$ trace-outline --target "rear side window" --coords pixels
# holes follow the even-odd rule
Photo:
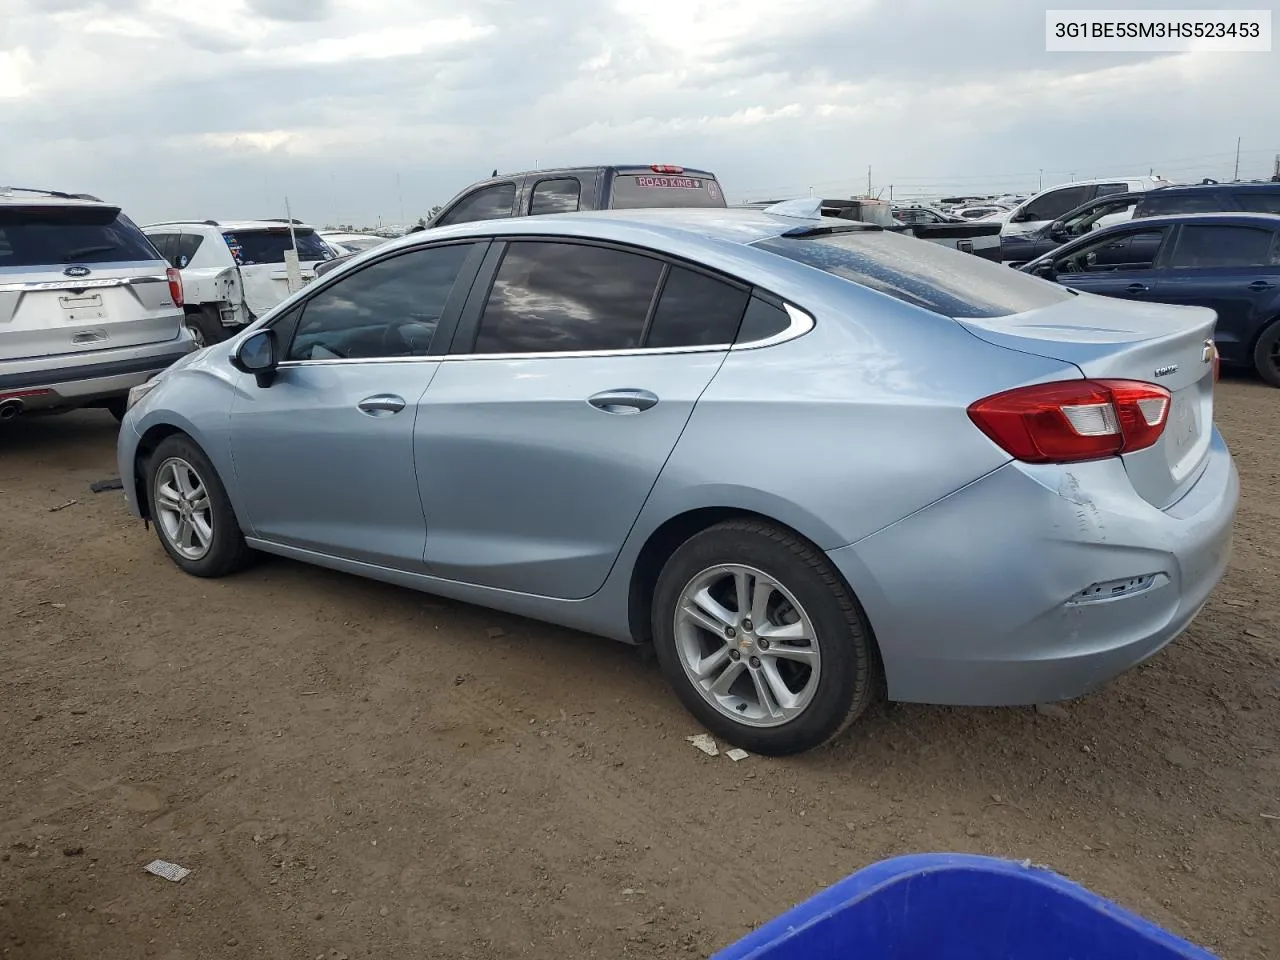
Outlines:
[[[1280,214],[1280,189],[1275,192],[1253,192],[1237,194],[1235,199],[1242,211]]]
[[[515,197],[515,183],[506,182],[481,189],[464,198],[438,222],[442,225],[462,223],[493,219],[507,218],[511,216]]]
[[[885,231],[858,230],[811,237],[777,237],[755,242],[754,246],[843,278],[908,303],[952,318],[985,318],[1009,315],[1050,306],[1074,296],[1065,288],[991,262],[933,243]]]
[[[0,268],[154,261],[162,259],[155,247],[139,228],[116,208],[81,206],[5,206],[0,206]]]
[[[1099,197],[1111,194],[1128,192],[1128,187],[1127,183],[1105,183],[1096,186],[1095,196]]]
[[[263,230],[226,231],[223,235],[237,265],[244,266],[284,263],[285,251],[293,248],[293,240],[288,228],[271,228]],[[299,260],[304,261],[329,260],[334,252],[311,230],[293,232],[296,238]]]
[[[579,208],[580,194],[580,182],[575,178],[562,178],[539,181],[534,187],[530,203],[530,215],[576,212]]]
[[[1255,228],[1214,225],[1192,225],[1182,227],[1169,263],[1170,267],[1242,267],[1276,265],[1273,256],[1273,232]]]
[[[203,242],[203,236],[196,234],[182,234],[177,247],[177,265],[184,266],[188,265]]]
[[[1087,185],[1054,190],[1034,200],[1024,208],[1019,220],[1025,222],[1048,221],[1055,220],[1091,199],[1092,191]]]
[[[612,179],[610,207],[616,209],[659,208],[683,207],[722,208],[727,205],[723,193],[717,181],[712,177],[657,174],[618,174]]]
[[[734,341],[749,298],[748,291],[712,277],[673,265],[663,287],[644,346],[660,348],[729,344]]]
[[[479,326],[474,352],[482,354],[617,350],[640,346],[648,314],[662,269],[660,261],[619,250],[588,245],[533,241],[511,242],[499,268]]]
[[[1222,198],[1213,193],[1202,192],[1194,194],[1170,195],[1162,193],[1158,196],[1144,197],[1139,203],[1140,215],[1144,217],[1151,216],[1207,212],[1221,212],[1232,208],[1229,203],[1224,203]]]
[[[147,237],[166,261],[172,266],[177,266],[179,234],[165,233],[167,234],[151,234]]]

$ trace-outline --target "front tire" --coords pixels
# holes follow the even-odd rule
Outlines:
[[[246,543],[226,492],[212,464],[202,450],[187,436],[173,435],[160,442],[147,465],[147,487],[151,517],[162,545],[176,565],[188,574],[201,577],[220,577],[241,569],[251,562],[252,552]]]
[[[838,735],[870,706],[879,688],[879,667],[872,640],[858,604],[826,556],[812,544],[772,524],[746,519],[721,523],[690,538],[672,555],[659,576],[652,607],[655,650],[664,674],[684,704],[714,735],[761,755],[786,755],[815,747]]]
[[[1269,326],[1264,329],[1255,346],[1253,358],[1255,367],[1263,380],[1273,387],[1280,387],[1280,319],[1272,321]]]
[[[216,307],[207,304],[188,309],[185,315],[185,324],[188,332],[194,342],[201,348],[226,340],[230,332],[222,322],[220,314]]]

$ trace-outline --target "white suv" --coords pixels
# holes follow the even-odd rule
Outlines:
[[[181,272],[186,305],[187,327],[192,337],[201,345],[216,343],[253,321],[315,278],[314,263],[334,258],[334,252],[311,227],[297,220],[248,220],[226,221],[205,220],[201,221],[172,221],[147,225],[142,229],[169,263]],[[296,245],[298,265],[294,272],[285,255]]]
[[[1160,176],[1140,176],[1123,179],[1114,178],[1078,181],[1058,185],[1042,191],[1017,206],[1004,220],[1001,236],[1019,235],[1035,231],[1091,200],[1104,195],[1145,191],[1170,185],[1170,181]],[[1106,226],[1128,219],[1125,213],[1102,219],[1100,226]]]
[[[55,412],[81,407],[105,407],[119,419],[124,415],[128,391],[196,348],[184,329],[181,281],[177,271],[168,266],[142,232],[115,206],[83,194],[0,187],[0,421],[29,412]]]

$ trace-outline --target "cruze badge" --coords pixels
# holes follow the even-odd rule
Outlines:
[[[1154,372],[1154,376],[1158,378],[1171,375],[1178,371],[1178,366],[1176,363],[1157,368]]]

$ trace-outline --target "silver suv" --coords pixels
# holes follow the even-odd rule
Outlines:
[[[122,419],[128,391],[196,348],[183,324],[181,279],[140,230],[117,207],[84,194],[0,187],[0,420],[9,420],[25,412],[54,412],[83,407],[103,407]]]

